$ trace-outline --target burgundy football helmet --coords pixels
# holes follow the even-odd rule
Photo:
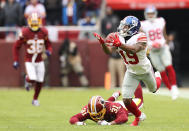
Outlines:
[[[106,112],[105,103],[104,99],[100,96],[94,96],[89,100],[88,107],[88,111],[90,115],[90,116],[94,121],[98,121],[103,119]]]

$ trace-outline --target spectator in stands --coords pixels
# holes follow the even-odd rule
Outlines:
[[[44,5],[38,2],[38,0],[30,0],[30,3],[25,9],[24,15],[25,17],[26,18],[31,15],[31,13],[37,12],[35,13],[38,13],[41,17],[44,25],[45,22],[46,12]]]
[[[111,7],[107,7],[106,9],[106,13],[105,18],[102,19],[101,28],[101,29],[103,36],[107,36],[109,33],[114,32],[116,31],[119,24],[119,19],[115,14],[114,16],[113,11]]]
[[[175,70],[177,79],[177,83],[178,87],[182,87],[181,77],[180,70],[180,62],[181,64],[180,60],[180,56],[181,58],[180,53],[181,49],[180,47],[180,43],[178,41],[176,32],[171,32],[169,33],[167,39],[168,37],[168,42],[170,49],[171,53],[173,57],[172,62],[173,60],[173,65]]]
[[[45,0],[45,4],[44,2],[46,8],[47,14],[47,25],[57,25],[61,24],[61,0]]]
[[[76,1],[77,9],[77,17],[78,21],[83,18],[84,18],[85,14],[85,10],[86,4],[84,0],[76,0],[75,3]]]
[[[79,24],[81,26],[95,26],[95,24],[94,20],[93,20],[91,15],[89,13],[85,18],[80,21]],[[89,30],[87,31],[80,31],[79,38],[80,39],[95,39],[94,36],[93,36],[91,31]]]
[[[22,9],[19,3],[18,3],[14,0],[8,0],[5,5],[3,9],[1,10],[3,11],[2,14],[4,16],[2,16],[4,20],[4,25],[8,27],[19,26],[20,26],[22,19]]]
[[[6,0],[0,0],[0,26],[4,26],[4,22],[3,13],[3,9],[6,3]]]
[[[86,6],[86,14],[89,15],[87,14],[98,16],[99,15],[99,11],[101,4],[102,0],[85,0]]]
[[[88,81],[85,75],[84,74],[84,70],[83,68],[80,54],[78,53],[78,49],[76,44],[75,43],[71,41],[67,38],[65,40],[60,48],[59,52],[61,67],[61,81],[62,85],[66,87],[69,86],[68,77],[68,75],[72,69],[79,77],[79,80],[81,84],[81,86],[86,87],[88,86]]]
[[[20,4],[22,8],[23,10],[29,2],[27,1],[29,0],[16,0],[19,4],[20,2]]]
[[[4,8],[2,10],[2,20],[4,20],[3,24],[5,25],[3,26],[10,27],[21,26],[22,22],[22,9],[19,3],[18,3],[14,0],[8,0],[4,6]],[[17,32],[6,32],[6,37],[5,39],[7,42],[11,42],[15,40],[16,39],[15,34]]]
[[[63,7],[62,10],[62,21],[63,25],[76,25],[77,23],[77,6],[75,1],[73,0],[62,0]]]

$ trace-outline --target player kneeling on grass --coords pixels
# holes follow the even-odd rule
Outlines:
[[[37,13],[32,13],[31,16],[28,17],[28,27],[23,27],[22,30],[19,35],[19,40],[17,40],[13,47],[13,51],[14,61],[13,66],[16,70],[19,66],[19,61],[18,63],[19,54],[19,50],[23,44],[25,47],[25,66],[26,74],[27,74],[25,78],[25,87],[28,92],[30,88],[33,84],[35,87],[35,92],[33,98],[32,104],[35,106],[39,106],[39,104],[38,97],[42,87],[42,83],[44,82],[45,69],[44,62],[42,58],[42,54],[44,51],[44,47],[46,50],[47,57],[48,56],[50,56],[52,52],[52,47],[50,42],[48,38],[48,32],[46,28],[44,27],[40,27],[41,25],[41,19],[38,15]]]
[[[127,122],[128,120],[128,115],[132,115],[126,108],[123,102],[121,101],[116,101],[116,99],[120,96],[120,92],[116,92],[106,101],[100,96],[93,96],[89,101],[88,105],[84,106],[81,111],[81,112],[75,115],[70,118],[70,124],[81,125],[86,125],[85,120],[89,119],[95,122],[99,125],[109,125],[122,124]],[[140,85],[139,85],[135,92],[135,96],[134,101],[138,107],[139,108],[141,108],[143,105],[143,98],[142,89]]]

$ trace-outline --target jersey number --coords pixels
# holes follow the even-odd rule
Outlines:
[[[42,39],[34,40],[30,39],[32,40],[28,40],[27,43],[29,45],[31,46],[27,49],[27,51],[29,54],[41,53],[43,51],[44,45],[44,40]]]
[[[149,33],[149,37],[151,41],[153,41],[157,39],[161,39],[162,37],[161,33],[161,29],[159,28],[155,30],[150,30]]]
[[[117,106],[113,105],[111,109],[110,108],[111,112],[117,113],[121,107],[120,105],[119,107]]]
[[[128,64],[138,64],[139,62],[139,60],[136,54],[137,53],[132,54],[127,52],[125,53],[122,51],[120,51],[120,53],[122,57],[123,58],[125,63]],[[125,54],[131,59],[133,60],[131,61],[127,61],[125,55],[123,54]]]

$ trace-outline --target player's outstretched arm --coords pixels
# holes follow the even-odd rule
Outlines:
[[[93,33],[94,37],[96,37],[97,41],[98,40],[102,47],[104,52],[107,54],[111,54],[112,52],[110,48],[106,46],[108,45],[105,44],[105,41],[99,34],[95,33]]]
[[[119,48],[125,51],[128,51],[132,53],[136,53],[140,51],[145,49],[146,48],[146,44],[144,43],[138,43],[133,45],[121,44],[119,47]]]
[[[87,111],[87,107],[86,106],[82,108],[81,112],[71,117],[69,122],[71,123],[69,124],[75,125],[73,124],[78,125],[86,125],[86,123],[84,121],[90,118],[89,113]]]
[[[111,97],[108,98],[107,101],[112,101],[113,102],[121,95],[120,91],[116,91],[118,92],[114,92]]]
[[[77,114],[71,117],[69,122],[71,123],[69,124],[76,125],[86,125],[86,123],[85,122],[80,120],[81,118],[82,120],[82,114],[80,113]]]

